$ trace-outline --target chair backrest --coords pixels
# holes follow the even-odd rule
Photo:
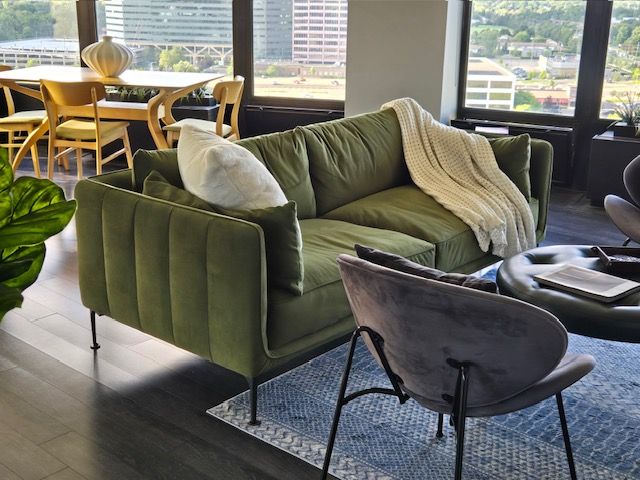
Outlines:
[[[244,88],[244,77],[237,75],[230,81],[224,81],[216,83],[213,91],[213,95],[219,105],[218,115],[216,121],[216,134],[222,137],[222,127],[228,104],[233,106],[231,113],[230,120],[233,134],[236,135],[236,140],[240,139],[238,124],[238,116]]]
[[[382,267],[348,255],[340,255],[338,261],[350,304],[358,325],[370,327],[382,337],[384,353],[393,372],[400,377],[402,388],[411,396],[427,407],[440,410],[452,407],[442,395],[454,395],[458,371],[448,364],[448,359],[470,363],[469,376],[468,407],[476,407],[490,405],[509,398],[523,391],[550,373],[559,363],[566,351],[568,335],[561,323],[551,314],[541,309],[517,300],[472,289],[421,278]],[[370,341],[365,333],[363,337],[372,354],[377,357]]]
[[[106,98],[106,90],[104,85],[98,82],[62,82],[50,80],[41,80],[41,92],[49,123],[49,131],[50,141],[56,142],[56,128],[60,116],[66,115],[67,107],[74,107],[92,104],[93,108],[93,115],[96,125],[97,134],[99,139],[100,125],[97,103],[100,100]]]
[[[2,86],[3,93],[5,98],[5,100],[7,107],[7,115],[11,115],[15,113],[15,106],[10,88],[6,86]],[[9,71],[7,70],[12,70],[12,67],[7,65],[0,65],[0,72]]]
[[[623,179],[625,187],[629,195],[636,204],[636,205],[640,206],[640,156],[638,156],[628,164],[623,173]]]
[[[45,91],[48,99],[61,110],[65,107],[69,107],[87,105],[106,98],[106,90],[104,84],[97,82],[62,82],[50,80],[41,80],[41,89],[44,99]]]

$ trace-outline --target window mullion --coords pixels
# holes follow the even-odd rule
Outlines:
[[[98,40],[97,35],[96,1],[76,0],[76,6],[78,30],[79,50],[82,51],[82,49]]]

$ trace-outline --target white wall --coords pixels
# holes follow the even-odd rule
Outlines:
[[[462,4],[462,0],[350,0],[348,16],[347,65],[345,112],[347,116],[379,109],[381,104],[394,98],[413,97],[436,118],[446,123],[455,116],[457,98]]]

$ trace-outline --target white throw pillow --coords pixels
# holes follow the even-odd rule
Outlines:
[[[180,135],[177,154],[178,164],[183,183],[186,190],[210,203],[226,208],[251,210],[286,205],[287,200],[280,186],[265,166],[250,152],[246,149],[218,136],[213,131],[205,131],[191,125],[183,125]]]

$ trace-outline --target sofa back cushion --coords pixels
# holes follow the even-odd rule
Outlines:
[[[136,192],[143,192],[144,182],[148,175],[153,171],[160,173],[169,183],[179,188],[184,188],[177,161],[177,149],[153,150],[144,150],[140,149],[135,152],[133,159],[133,167],[132,172],[134,188]]]
[[[316,210],[318,216],[350,202],[383,190],[405,184],[409,181],[409,174],[405,163],[400,128],[395,112],[391,109],[300,128],[306,140],[312,186],[315,192]]]
[[[288,200],[296,202],[298,210],[298,219],[314,218],[316,214],[316,201],[309,173],[309,161],[304,137],[300,127],[290,131],[249,138],[235,142],[250,151],[257,158],[264,163],[280,185]]]

